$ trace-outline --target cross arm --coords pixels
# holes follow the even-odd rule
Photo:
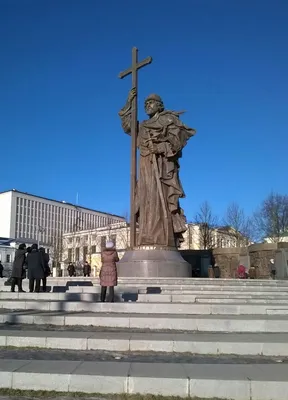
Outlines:
[[[147,57],[142,61],[136,64],[136,70],[137,70],[151,63],[152,63],[152,57]],[[121,79],[122,79],[133,72],[133,67],[131,67],[119,73],[118,77]]]

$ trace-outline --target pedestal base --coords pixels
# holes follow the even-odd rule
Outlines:
[[[120,277],[148,277],[146,278],[155,277],[192,277],[192,268],[190,264],[184,260],[178,250],[154,249],[136,249],[134,250],[127,250],[122,258],[117,265],[118,275]]]

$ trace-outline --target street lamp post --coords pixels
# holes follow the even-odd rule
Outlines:
[[[40,234],[44,233],[46,230],[47,229],[39,225],[37,231],[37,244],[39,248],[40,240]]]

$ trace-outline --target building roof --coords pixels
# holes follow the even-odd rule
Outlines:
[[[86,210],[89,211],[97,212],[98,213],[107,215],[119,218],[122,218],[124,222],[125,218],[122,216],[118,216],[120,215],[113,214],[106,212],[101,211],[89,208],[79,205],[74,204],[69,202],[52,199],[46,197],[40,196],[26,192],[19,191],[15,189],[11,189],[13,190],[8,190],[0,192],[0,195],[6,193],[13,192],[18,193],[23,195],[27,195],[32,197],[39,198],[45,200],[54,202],[59,203],[63,205],[67,205],[72,206],[76,208],[81,208]]]

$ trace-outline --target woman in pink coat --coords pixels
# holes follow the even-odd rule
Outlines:
[[[107,290],[107,287],[109,287],[109,292],[110,302],[114,302],[114,286],[117,286],[117,269],[116,264],[119,260],[119,258],[113,242],[110,241],[106,242],[106,247],[102,250],[101,257],[102,266],[100,272],[101,297],[101,302],[105,302]]]

